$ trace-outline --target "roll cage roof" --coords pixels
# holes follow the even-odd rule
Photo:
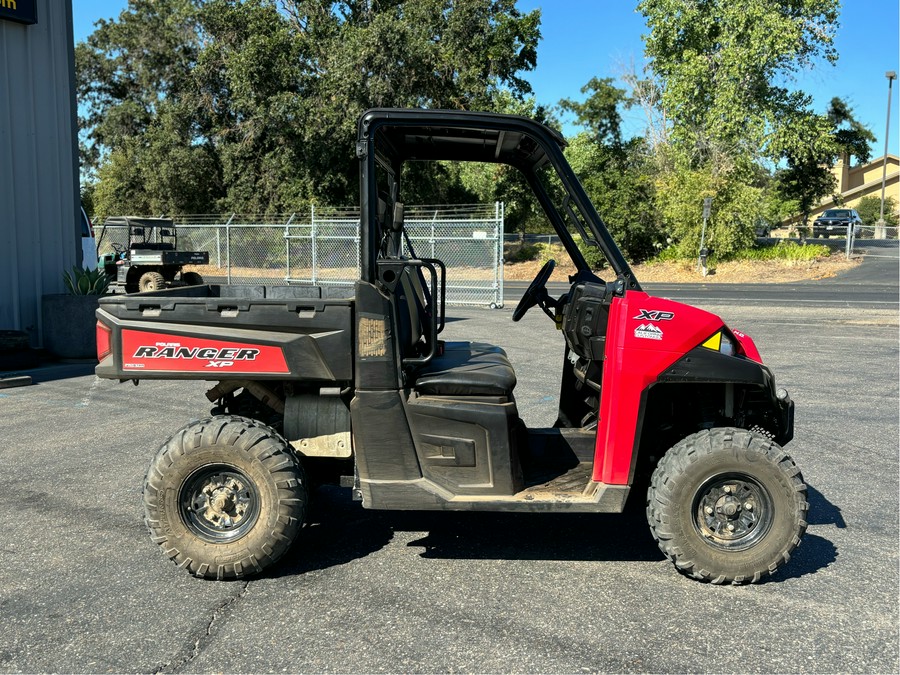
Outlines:
[[[377,163],[391,172],[398,192],[402,163],[410,161],[464,161],[509,164],[522,172],[580,273],[591,273],[567,225],[573,222],[585,240],[595,240],[626,288],[640,289],[628,265],[571,169],[562,152],[567,143],[562,135],[544,125],[525,117],[482,112],[412,109],[370,109],[359,118],[356,153],[360,161],[361,223],[361,266],[363,280],[375,281],[380,232],[378,224],[378,188],[375,175]],[[548,164],[554,168],[566,192],[562,208],[555,204],[536,172]],[[391,197],[395,202],[400,195],[394,193]]]
[[[508,164],[521,168],[538,169],[549,161],[539,136],[546,144],[565,147],[566,141],[558,132],[525,117],[487,113],[473,113],[461,111],[400,110],[380,109],[367,112],[361,120],[361,128],[374,126],[377,131],[376,143],[380,151],[401,161],[438,160],[487,162]]]

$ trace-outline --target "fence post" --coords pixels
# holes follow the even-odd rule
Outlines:
[[[216,266],[219,270],[222,267],[221,262],[221,236],[220,238],[221,228],[216,226]]]
[[[851,223],[847,225],[847,233],[845,249],[845,257],[849,260],[851,256],[852,248],[853,231],[854,225]]]
[[[285,253],[286,257],[285,262],[286,271],[285,278],[286,283],[290,281],[290,237],[289,228],[296,214],[292,213],[287,222],[284,229]]]
[[[497,217],[499,229],[497,237],[498,257],[499,265],[495,267],[495,276],[497,280],[496,301],[497,307],[503,307],[504,285],[504,264],[503,245],[505,234],[505,204],[502,202],[495,202],[495,211],[498,215]]]
[[[315,217],[315,208],[314,204],[311,204],[311,280],[314,285],[317,280],[317,231]]]
[[[357,222],[356,226],[354,239],[356,247],[355,253],[356,267],[356,279],[360,279],[362,274],[361,265],[361,213],[360,218]]]
[[[438,214],[438,211],[436,210],[432,219],[431,224],[430,251],[430,259],[436,259],[435,242],[435,238],[436,230],[435,225]]]
[[[236,214],[233,212],[225,225],[226,233],[226,256],[227,260],[226,265],[226,274],[227,284],[231,285],[231,267],[230,244],[230,226]]]

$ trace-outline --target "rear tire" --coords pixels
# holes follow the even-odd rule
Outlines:
[[[166,287],[166,281],[162,274],[154,271],[150,271],[141,275],[138,285],[140,292],[145,292],[161,290]]]
[[[304,522],[308,500],[306,475],[287,442],[270,428],[253,420],[231,416],[216,416],[189,424],[173,436],[161,447],[149,468],[144,485],[145,514],[151,537],[178,566],[199,577],[222,579],[239,578],[260,572],[278,560],[292,545]]]
[[[765,436],[741,429],[719,428],[699,432],[681,441],[667,452],[654,472],[647,497],[647,517],[653,535],[664,554],[674,563],[680,572],[698,580],[718,584],[755,583],[789,561],[807,527],[807,489],[799,469],[781,448]]]
[[[190,286],[198,286],[203,284],[203,280],[202,276],[198,272],[183,272],[181,276],[181,281]]]

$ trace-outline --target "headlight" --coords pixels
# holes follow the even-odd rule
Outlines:
[[[736,352],[736,346],[732,338],[727,335],[720,333],[721,337],[719,349],[720,353],[722,353],[729,356],[733,356]]]
[[[736,345],[733,339],[722,331],[719,331],[700,345],[703,347],[732,357],[737,351]]]

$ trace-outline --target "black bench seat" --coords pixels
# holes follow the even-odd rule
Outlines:
[[[455,396],[510,396],[516,384],[515,372],[505,352],[497,346],[485,343],[453,342],[445,342],[442,355],[436,357],[417,370],[414,388],[420,394]]]

